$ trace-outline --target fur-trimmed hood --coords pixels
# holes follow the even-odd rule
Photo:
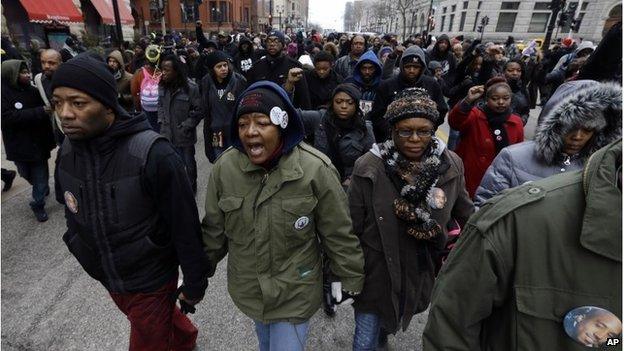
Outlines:
[[[563,136],[578,127],[583,127],[595,130],[594,135],[585,147],[579,156],[585,157],[615,140],[621,137],[622,121],[622,89],[617,83],[602,83],[586,80],[579,80],[565,83],[557,89],[544,108],[541,114],[535,137],[535,146],[537,154],[549,165],[554,163],[561,157],[564,146]]]

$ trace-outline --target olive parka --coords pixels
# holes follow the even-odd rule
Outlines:
[[[532,350],[569,351],[589,349],[566,335],[562,321],[566,314],[577,307],[594,306],[604,308],[622,319],[622,196],[620,178],[622,145],[620,139],[593,154],[583,170],[565,173],[523,185],[491,199],[471,218],[459,240],[442,269],[434,288],[432,302],[423,338],[425,350]],[[611,349],[622,350],[620,345]]]
[[[207,255],[215,265],[228,253],[228,290],[236,306],[250,318],[265,323],[284,321],[299,323],[308,319],[318,310],[322,301],[322,280],[321,247],[327,256],[332,273],[342,284],[344,290],[359,294],[364,283],[363,256],[358,239],[353,233],[346,195],[341,186],[337,172],[328,158],[319,151],[301,141],[304,135],[303,124],[285,92],[276,84],[264,81],[252,84],[248,90],[260,87],[274,90],[284,100],[289,117],[288,128],[282,131],[284,149],[289,151],[281,157],[277,166],[268,171],[260,166],[252,164],[243,149],[237,132],[238,123],[232,122],[232,138],[234,146],[225,151],[216,161],[208,181],[206,201],[206,214],[202,224],[204,248]],[[214,274],[215,267],[211,267],[210,275]]]

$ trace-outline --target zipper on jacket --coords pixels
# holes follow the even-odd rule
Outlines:
[[[269,175],[271,171],[267,171],[262,177],[260,184],[260,186],[256,194],[253,205],[254,209],[253,211],[254,213],[254,220],[255,220],[257,212],[257,207],[256,207],[259,196],[261,193],[267,180]]]
[[[93,214],[95,218],[94,228],[95,226],[96,242],[99,243],[102,262],[102,266],[110,281],[111,287],[114,291],[123,292],[124,290],[122,285],[121,280],[113,264],[113,256],[107,241],[106,234],[106,223],[104,218],[100,215],[100,211],[103,207],[102,195],[99,190],[100,188],[100,182],[98,176],[100,167],[98,157],[93,152],[91,145],[88,146],[90,160],[93,164],[93,168],[91,172],[95,190],[93,202],[94,210]]]
[[[119,220],[119,213],[117,204],[116,199],[116,186],[112,184],[111,191],[111,204],[112,208],[111,208],[114,222],[118,222]]]

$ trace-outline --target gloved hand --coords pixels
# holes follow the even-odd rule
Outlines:
[[[351,304],[355,301],[353,300],[354,294],[342,290],[342,286],[341,282],[331,282],[331,292],[335,305],[346,306]]]
[[[181,285],[176,291],[174,294],[174,301],[177,299],[180,303],[180,309],[183,314],[187,314],[189,313],[193,314],[196,312],[196,308],[193,306],[196,304],[201,300],[188,300],[185,298],[183,293],[184,285]]]

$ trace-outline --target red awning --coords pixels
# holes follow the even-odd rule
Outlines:
[[[112,4],[112,0],[90,0],[102,18],[104,24],[108,24],[115,25],[114,12]],[[125,0],[117,0],[118,5],[121,24],[134,25],[134,20],[132,16],[130,8]]]
[[[83,22],[83,18],[81,12],[77,9],[72,0],[48,0],[44,1],[38,0],[19,0],[25,9],[31,22],[48,23],[54,20],[63,23],[79,23]]]

